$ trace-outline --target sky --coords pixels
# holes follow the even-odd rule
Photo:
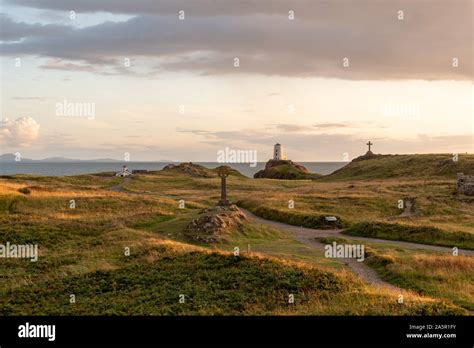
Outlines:
[[[186,0],[0,0],[0,52],[1,76],[0,153],[21,153],[22,157],[38,159],[59,156],[82,159],[107,158],[123,159],[126,155],[132,160],[216,161],[218,151],[226,148],[257,151],[259,162],[271,158],[274,143],[281,143],[287,156],[296,161],[340,161],[364,154],[370,139],[374,153],[473,153],[473,6],[470,0],[351,1],[341,0]]]

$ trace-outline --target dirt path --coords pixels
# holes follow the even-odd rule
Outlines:
[[[304,228],[264,219],[257,216],[244,209],[240,208],[247,216],[256,222],[288,231],[293,235],[294,239],[302,243],[309,245],[314,248],[324,252],[324,244],[319,242],[314,238],[318,237],[336,236],[343,230],[323,230]],[[338,258],[337,260],[347,265],[357,274],[368,283],[375,285],[397,290],[401,290],[399,288],[381,279],[375,271],[367,266],[363,262],[359,262],[353,258]]]
[[[431,250],[452,253],[451,248],[398,241],[392,241],[380,239],[350,236],[341,234],[342,230],[340,229],[329,230],[313,229],[290,225],[261,218],[242,208],[240,208],[248,217],[259,223],[288,231],[293,235],[294,239],[324,252],[324,245],[316,240],[317,237],[340,237],[354,241],[363,241],[388,244],[396,246],[419,249]],[[352,270],[368,283],[375,285],[397,290],[403,293],[403,290],[381,279],[373,269],[364,264],[364,262],[359,262],[353,258],[339,258],[338,260],[349,266]],[[460,249],[458,254],[474,255],[474,251]]]
[[[393,289],[399,289],[399,288],[381,279],[378,275],[375,270],[367,266],[362,262],[360,262],[353,258],[339,258],[334,260],[336,260],[341,262],[348,266],[357,274],[368,283],[379,286],[382,286]],[[294,239],[300,242],[311,246],[324,252],[324,244],[319,242],[315,238],[314,234],[301,233],[290,231],[293,235]]]
[[[325,230],[319,229],[314,229],[290,225],[261,218],[242,208],[240,208],[245,214],[260,223],[289,231],[295,236],[295,239],[299,240],[299,238],[306,240],[313,240],[317,237],[337,237],[349,240],[365,241],[375,243],[380,243],[402,247],[413,249],[418,249],[429,250],[448,253],[448,254],[452,254],[452,248],[423,244],[414,243],[410,242],[389,240],[365,237],[353,236],[342,234],[342,229]],[[474,250],[459,249],[459,255],[474,256]]]
[[[131,179],[130,177],[125,177],[123,181],[119,184],[109,187],[108,190],[116,192],[123,192],[123,185],[125,185],[129,183]]]

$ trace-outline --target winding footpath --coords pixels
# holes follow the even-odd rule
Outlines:
[[[262,224],[290,232],[296,240],[324,252],[324,245],[315,239],[319,237],[338,237],[354,241],[362,241],[387,244],[407,248],[429,250],[452,254],[452,249],[448,247],[444,247],[422,244],[408,242],[353,236],[342,234],[342,229],[325,230],[300,227],[270,220],[264,219],[253,214],[246,209],[240,208],[247,216],[256,222]],[[381,279],[376,272],[376,271],[364,264],[364,262],[359,262],[353,258],[343,258],[339,260],[348,266],[365,281],[371,284],[401,291],[401,289]],[[474,250],[469,250],[459,249],[459,255],[465,255],[474,256]]]

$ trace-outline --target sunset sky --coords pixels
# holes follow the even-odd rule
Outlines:
[[[23,157],[36,159],[57,156],[86,159],[107,157],[121,159],[127,151],[133,160],[216,161],[217,151],[226,147],[257,150],[259,162],[271,158],[273,143],[282,143],[289,158],[298,161],[341,161],[346,151],[351,159],[366,151],[365,142],[372,140],[374,153],[450,153],[473,152],[473,66],[472,1],[411,1],[213,0],[81,0],[0,0],[1,96],[0,153],[20,152]],[[57,104],[65,102],[95,104],[94,118],[57,115]]]

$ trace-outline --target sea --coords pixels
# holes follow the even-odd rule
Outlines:
[[[107,172],[119,172],[124,164],[131,170],[142,170],[155,171],[160,170],[167,165],[175,162],[126,162],[122,163],[118,162],[42,162],[33,162],[22,161],[18,162],[0,162],[0,175],[30,174],[46,176],[68,176]],[[324,175],[329,174],[347,164],[347,162],[298,162],[306,167],[312,173],[318,173]],[[245,176],[252,177],[258,171],[265,167],[265,162],[260,162],[253,168],[249,164],[239,163],[224,163],[237,170]],[[215,168],[224,164],[215,162],[193,162],[208,168]]]

